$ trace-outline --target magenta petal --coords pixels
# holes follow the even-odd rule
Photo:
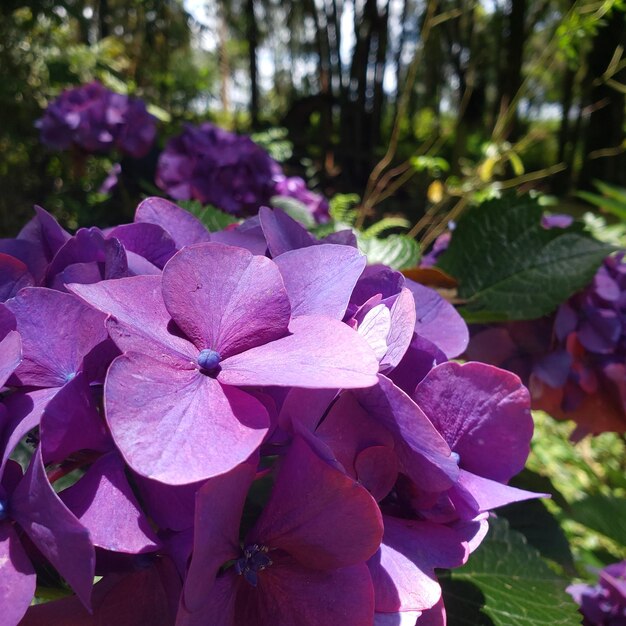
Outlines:
[[[12,525],[6,522],[0,524],[0,605],[2,609],[2,616],[0,620],[5,626],[13,626],[18,624],[28,608],[34,596],[36,585],[36,575],[33,567],[21,544],[18,536]]]
[[[384,516],[385,533],[380,551],[368,561],[374,585],[376,597],[376,610],[386,613],[409,610],[422,611],[435,605],[441,596],[441,590],[435,575],[435,568],[450,568],[460,566],[464,561],[467,552],[460,535],[448,527],[427,522],[407,520]]]
[[[447,620],[443,599],[441,599],[435,606],[423,612],[416,626],[446,626]]]
[[[296,430],[296,423],[306,430],[312,431],[316,428],[326,411],[337,394],[337,391],[333,389],[312,389],[292,388],[288,392],[282,404],[278,418],[279,425],[284,429],[289,431]]]
[[[20,334],[16,331],[9,331],[6,335],[0,342],[0,389],[4,386],[8,378],[12,374],[22,361],[22,344]]]
[[[108,337],[104,324],[105,316],[87,305],[74,295],[43,288],[28,288],[23,290],[5,305],[14,313],[17,321],[17,329],[21,335],[24,359],[15,373],[22,384],[44,387],[59,387],[69,380],[81,369],[85,356],[97,345]]]
[[[60,494],[62,500],[88,530],[94,546],[117,552],[134,554],[153,551],[157,548],[158,541],[138,503],[125,476],[123,464],[116,453],[110,453],[97,460],[80,480]]]
[[[253,455],[250,459],[225,474],[210,479],[199,490],[196,497],[195,526],[193,554],[184,588],[183,604],[191,612],[199,611],[206,601],[207,595],[214,583],[220,567],[230,560],[238,557],[240,551],[238,538],[240,522],[247,494],[256,472],[259,455]]]
[[[357,479],[372,495],[378,502],[389,494],[393,487],[398,477],[398,466],[397,457],[392,448],[384,446],[372,446],[362,451],[357,457],[354,465]]]
[[[314,316],[304,316],[292,320],[289,329],[293,334],[228,358],[221,362],[222,370],[218,377],[221,382],[232,385],[265,385],[294,386],[306,388],[353,388],[368,387],[377,383],[378,360],[366,341],[355,331],[337,320]]]
[[[407,279],[404,285],[412,292],[415,299],[417,321],[415,328],[416,333],[432,342],[445,353],[447,357],[451,359],[463,353],[467,346],[469,339],[469,333],[465,322],[453,306],[445,300],[434,290]]]
[[[48,403],[59,390],[55,388],[48,388],[25,393],[14,393],[7,398],[4,405],[10,418],[3,429],[0,429],[0,454],[2,454],[2,462],[0,466],[0,476],[8,458],[21,439],[31,430],[40,424],[42,414]]]
[[[79,373],[76,377],[62,387],[48,403],[41,417],[41,433],[42,456],[46,462],[61,462],[72,453],[83,449],[105,451],[114,447],[102,418],[100,416],[89,383],[83,374]]]
[[[382,534],[382,520],[377,504],[370,494],[354,480],[333,468],[319,458],[300,437],[296,437],[280,468],[269,500],[247,541],[286,551],[308,568],[329,569],[353,565],[369,558],[378,548]]]
[[[71,236],[58,223],[55,218],[41,207],[36,205],[35,208],[36,216],[27,223],[18,234],[18,239],[28,241],[36,245],[39,249],[43,251],[45,258],[49,261],[53,258],[56,253]]]
[[[458,483],[455,489],[460,497],[466,500],[467,504],[474,509],[476,513],[485,512],[515,502],[544,497],[551,497],[547,494],[531,492],[508,486],[498,482],[461,470]]]
[[[107,322],[107,326],[113,339],[120,348],[125,351],[131,350],[153,355],[157,357],[163,354],[165,348],[169,353],[186,357],[195,362],[198,351],[185,339],[169,331],[168,326],[172,320],[165,307],[161,293],[161,276],[139,276],[106,281],[91,285],[71,284],[68,288],[96,309],[112,316]]]
[[[85,606],[89,607],[93,581],[95,562],[95,552],[87,530],[65,506],[48,481],[39,448],[32,458],[26,474],[13,493],[10,502],[11,515],[19,524],[42,553],[73,588]]]
[[[235,617],[238,584],[240,581],[231,567],[222,576],[218,577],[203,598],[202,604],[195,612],[187,609],[182,598],[176,620],[176,626],[222,626],[237,626],[242,623],[237,621]],[[261,626],[256,615],[253,619],[245,624],[249,626]]]
[[[437,366],[419,383],[414,396],[417,403],[443,435],[451,448],[460,455],[460,466],[470,472],[501,482],[506,482],[524,467],[528,455],[533,428],[528,391],[514,374],[486,364],[472,362],[464,364],[449,362]]]
[[[373,417],[382,423],[392,434],[395,440],[395,448],[400,464],[400,468],[418,484],[431,491],[445,490],[452,486],[458,475],[458,467],[450,452],[450,448],[421,409],[401,390],[383,375],[378,375],[379,385],[356,393],[359,403]]]
[[[12,256],[6,254],[0,253],[0,303],[14,296],[23,288],[34,284],[34,280],[30,273],[26,264]]]
[[[418,618],[423,614],[418,611],[403,611],[405,612],[388,613],[376,612],[374,616],[374,626],[421,626],[421,622],[416,623]],[[445,626],[444,622],[441,626]]]
[[[391,322],[390,331],[387,338],[388,349],[380,365],[382,371],[391,369],[399,364],[410,345],[413,337],[416,316],[415,311],[415,303],[411,293],[408,289],[403,288],[391,307]]]
[[[374,612],[374,595],[371,579],[366,565],[362,563],[349,567],[327,571],[318,571],[305,568],[293,559],[286,557],[277,561],[259,576],[259,583],[256,589],[245,583],[240,583],[235,619],[231,626],[249,625],[264,626],[371,626]],[[215,624],[209,618],[204,624]]]
[[[209,232],[195,216],[169,201],[156,197],[150,197],[141,202],[136,209],[135,222],[139,222],[155,224],[164,229],[172,238],[179,249],[185,246],[210,240]]]
[[[215,350],[224,358],[277,339],[286,334],[290,316],[290,305],[278,267],[267,258],[253,255],[245,250],[215,243],[207,243],[186,248],[170,259],[163,272],[163,299],[172,318],[198,348]]]
[[[357,249],[346,246],[327,244],[323,244],[287,252],[274,259],[282,275],[291,305],[292,316],[307,315],[323,315],[341,320],[345,313],[353,289],[366,264],[366,258]]]
[[[202,374],[191,364],[176,360],[158,361],[153,357],[136,353],[128,353],[115,359],[110,368],[105,385],[105,403],[107,420],[114,440],[129,465],[141,475],[170,484],[186,484],[196,482],[228,471],[246,459],[262,442],[268,427],[268,415],[263,405],[250,395],[233,388],[224,388],[216,380]]]

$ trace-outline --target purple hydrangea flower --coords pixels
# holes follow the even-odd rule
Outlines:
[[[274,191],[274,195],[288,197],[297,200],[305,206],[318,223],[328,221],[329,217],[329,206],[328,202],[324,197],[309,190],[304,179],[297,177],[287,177],[281,174],[275,176],[274,180],[275,184]]]
[[[568,587],[567,591],[579,605],[580,611],[583,615],[585,626],[619,626],[626,622],[626,560],[610,565],[599,571],[597,585],[576,584]]]
[[[281,173],[280,167],[265,150],[253,142],[249,137],[231,133],[209,123],[204,123],[199,126],[187,125],[182,134],[170,140],[159,159],[156,182],[158,186],[176,200],[196,199],[205,204],[211,204],[230,213],[255,212],[260,206],[268,203],[274,192],[274,177]]]
[[[156,134],[156,118],[147,112],[145,104],[142,100],[113,92],[104,87],[101,83],[95,81],[88,84],[66,90],[56,99],[49,104],[42,118],[38,120],[36,125],[40,129],[42,142],[53,149],[64,150],[73,146],[86,152],[103,153],[115,148],[122,153],[137,158],[144,156],[153,144]]]

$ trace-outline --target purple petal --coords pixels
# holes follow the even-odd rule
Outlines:
[[[379,385],[356,393],[359,402],[364,409],[386,427],[394,435],[396,449],[401,469],[418,484],[427,484],[430,491],[447,490],[456,480],[459,468],[450,453],[450,448],[423,412],[410,398],[383,375],[378,375]]]
[[[428,522],[406,520],[385,516],[384,521],[385,531],[380,551],[367,562],[373,579],[376,598],[376,611],[386,613],[409,610],[422,611],[435,605],[441,597],[441,590],[435,574],[435,568],[451,568],[463,565],[467,552],[460,536],[448,527]]]
[[[267,431],[268,417],[263,405],[247,393],[231,388],[224,388],[216,380],[202,374],[191,364],[176,360],[158,361],[154,357],[135,353],[128,353],[117,358],[111,365],[105,386],[105,400],[106,414],[112,436],[128,464],[141,475],[169,484],[186,484],[196,482],[228,471],[243,461],[259,446]]]
[[[169,259],[175,254],[177,247],[170,235],[161,227],[155,224],[145,223],[134,223],[114,227],[107,236],[117,238],[127,250],[135,253],[143,257],[158,267],[162,269]]]
[[[4,386],[8,378],[12,374],[22,361],[22,344],[20,334],[16,331],[9,331],[6,335],[0,342],[0,389]]]
[[[312,246],[316,243],[314,237],[298,222],[279,209],[272,209],[262,206],[259,210],[260,223],[264,233],[270,253],[273,258],[291,250],[301,249]]]
[[[80,480],[60,494],[62,500],[88,531],[94,546],[117,552],[134,554],[153,551],[157,548],[158,541],[138,503],[125,476],[123,464],[116,453],[110,453],[97,460]]]
[[[16,295],[22,288],[34,285],[34,280],[29,271],[27,266],[21,261],[10,255],[0,253],[0,302],[3,302]]]
[[[536,493],[514,488],[486,478],[461,470],[458,484],[455,488],[458,492],[477,513],[485,512],[515,502],[544,497],[551,497],[547,494]]]
[[[84,358],[96,346],[108,337],[104,324],[105,316],[101,313],[86,305],[74,295],[43,288],[26,288],[6,305],[16,316],[18,330],[22,338],[24,360],[15,372],[21,384],[45,387],[61,386],[81,370]]]
[[[287,252],[274,259],[282,275],[291,305],[292,316],[305,315],[323,315],[342,320],[353,289],[366,264],[366,258],[357,250],[351,247],[328,244],[323,244]]]
[[[433,290],[407,279],[405,285],[413,294],[415,300],[417,320],[415,330],[418,334],[432,342],[444,352],[449,359],[456,357],[464,352],[470,339],[467,326],[454,307]]]
[[[319,569],[334,569],[360,563],[370,557],[378,548],[382,534],[382,519],[376,502],[367,491],[351,478],[331,467],[314,454],[303,439],[296,437],[282,462],[269,500],[255,526],[246,540],[247,544],[256,543],[288,552],[306,568]]]
[[[237,225],[211,234],[211,241],[245,249],[255,255],[265,256],[267,245],[260,223],[256,221],[254,216]]]
[[[450,362],[435,367],[418,386],[414,396],[416,401],[447,441],[451,449],[460,455],[460,466],[470,472],[501,482],[506,482],[524,467],[528,454],[533,428],[528,391],[514,374],[485,364],[469,362],[463,365]]]
[[[398,477],[398,463],[396,454],[391,447],[383,446],[371,446],[359,453],[354,463],[356,477],[361,484],[369,491],[374,499],[379,502],[389,494],[393,487]]]
[[[417,619],[423,614],[418,611],[402,611],[404,612],[390,613],[386,613],[376,612],[374,615],[374,626],[423,626],[421,622],[417,625],[416,625]],[[446,626],[443,621],[440,626]]]
[[[240,522],[247,494],[256,473],[258,454],[222,476],[217,476],[206,482],[198,492],[196,498],[195,526],[193,554],[184,588],[183,602],[187,610],[195,612],[201,609],[222,565],[238,556],[240,551],[238,538]]]
[[[292,320],[289,329],[293,334],[228,358],[221,362],[222,370],[218,376],[219,381],[231,385],[265,385],[296,386],[306,388],[355,388],[371,386],[377,382],[375,374],[378,370],[378,361],[368,344],[358,333],[339,321],[328,318],[312,316],[304,316]]]
[[[362,309],[357,313],[358,325],[357,331],[368,343],[372,349],[378,360],[382,360],[388,350],[387,339],[391,329],[391,312],[385,304],[378,304],[365,313],[361,319]],[[411,333],[413,332],[411,327]]]
[[[73,453],[80,450],[106,451],[114,446],[104,423],[98,412],[97,405],[86,377],[81,373],[61,388],[47,404],[41,418],[41,436],[42,456],[46,462],[60,462]]]
[[[28,608],[33,598],[36,587],[36,576],[35,571],[26,553],[14,528],[9,522],[0,523],[0,604],[2,608],[2,623],[11,626],[18,624]]]
[[[398,365],[387,375],[394,383],[406,393],[410,395],[414,392],[416,386],[435,365],[447,361],[445,354],[432,342],[414,333],[409,346]]]
[[[401,273],[383,265],[372,265],[366,267],[353,292],[352,298],[352,302],[356,304],[363,304],[372,297],[378,294],[385,298],[397,295],[401,290],[406,280]]]
[[[253,255],[242,249],[211,243],[186,248],[174,256],[164,268],[162,285],[164,302],[171,316],[199,350],[210,349],[217,351],[224,358],[277,339],[286,334],[290,315],[290,304],[277,266],[267,258]]]
[[[158,197],[151,197],[141,202],[135,212],[135,222],[149,223],[158,225],[170,235],[179,249],[185,246],[210,240],[210,236],[207,230],[197,218],[173,203]]]
[[[58,223],[55,218],[41,207],[35,205],[36,216],[22,229],[18,235],[18,239],[29,241],[39,247],[43,252],[46,259],[50,262],[56,253],[71,236]]]
[[[97,284],[89,285],[71,284],[68,288],[95,308],[114,317],[108,320],[107,326],[112,337],[121,350],[139,351],[157,357],[165,351],[171,355],[175,355],[195,361],[197,357],[197,351],[189,341],[170,331],[171,325],[171,318],[164,305],[161,293],[161,278],[156,276],[140,276],[106,281]]]
[[[36,284],[41,284],[44,278],[48,262],[40,245],[34,243],[29,241],[18,239],[0,239],[0,252],[15,258],[25,264],[34,280]]]
[[[554,214],[550,215],[544,214],[541,219],[541,223],[542,227],[546,229],[559,228],[568,228],[573,223],[574,219],[571,215],[565,214]]]
[[[13,493],[10,503],[11,515],[21,526],[36,546],[73,588],[85,606],[89,608],[93,581],[95,562],[95,553],[87,530],[65,506],[49,483],[39,450],[37,450],[24,477]]]
[[[291,431],[296,430],[295,423],[299,424],[303,428],[307,430],[312,431],[316,428],[326,411],[337,394],[337,391],[333,389],[310,389],[294,388],[289,390],[281,407],[278,419],[281,428]]]
[[[0,452],[2,456],[0,467],[0,477],[8,458],[21,439],[31,430],[39,425],[42,414],[46,406],[59,390],[55,388],[36,390],[29,393],[14,393],[8,397],[0,407],[0,418],[2,409],[6,407],[9,418],[4,428],[0,430]]]

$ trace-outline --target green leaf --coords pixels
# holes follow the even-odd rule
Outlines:
[[[570,511],[572,519],[605,536],[622,546],[626,546],[626,500],[619,498],[601,495],[592,495],[572,504]]]
[[[603,259],[614,250],[613,246],[597,241],[584,232],[578,224],[565,229],[546,229],[541,226],[542,209],[535,198],[507,196],[479,205],[464,215],[454,232],[449,248],[439,260],[438,266],[459,281],[459,297],[467,301],[461,312],[468,322],[477,322],[534,319],[550,313],[561,303],[590,282]]]
[[[615,199],[584,191],[578,191],[575,195],[600,208],[616,216],[621,220],[626,220],[626,204],[623,202]]]
[[[569,576],[576,576],[576,571],[572,553],[567,539],[558,521],[548,510],[543,502],[539,500],[531,500],[511,504],[498,510],[498,515],[508,520],[511,529],[519,532],[524,535],[529,544],[538,550],[543,557],[558,563]]]
[[[495,626],[569,626],[579,625],[581,620],[575,603],[565,591],[568,582],[554,573],[542,559],[537,551],[529,545],[523,535],[511,529],[505,519],[490,519],[490,532],[477,551],[471,555],[467,564],[459,569],[451,571],[449,575],[453,584],[450,604],[453,609],[461,601],[467,610],[488,617]],[[491,624],[483,618],[469,622],[462,618],[460,622],[450,618],[449,624]],[[476,588],[468,595],[463,596],[459,583],[470,584]],[[450,586],[444,582],[444,602],[448,608]]]
[[[190,200],[188,201],[178,201],[179,206],[196,216],[206,227],[211,232],[222,230],[230,225],[238,222],[239,220],[231,215],[222,211],[211,205],[203,205],[196,200]]]
[[[273,196],[270,201],[271,206],[282,210],[295,220],[299,222],[308,229],[313,228],[316,223],[313,216],[305,204],[297,200],[297,199],[286,196]]]
[[[398,270],[414,267],[418,264],[420,257],[420,251],[417,242],[413,239],[404,235],[391,235],[385,239],[371,238],[364,238],[359,234],[357,234],[357,239],[360,250],[366,255],[369,264],[375,264],[382,263]]]

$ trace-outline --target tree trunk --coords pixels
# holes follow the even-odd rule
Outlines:
[[[259,92],[257,62],[258,34],[258,28],[254,8],[254,0],[246,0],[246,34],[248,42],[248,56],[250,80],[250,87],[251,91],[249,111],[252,128],[257,130],[259,121]]]
[[[609,19],[598,31],[588,58],[588,83],[592,85],[589,95],[588,106],[591,111],[585,130],[584,141],[584,160],[579,179],[579,187],[590,188],[595,178],[619,185],[626,185],[626,160],[621,147],[625,138],[624,130],[625,112],[625,96],[604,82],[596,81],[607,69],[617,47],[626,45],[626,17],[623,12],[614,10]],[[626,67],[614,75],[613,79],[623,84],[626,82]]]

